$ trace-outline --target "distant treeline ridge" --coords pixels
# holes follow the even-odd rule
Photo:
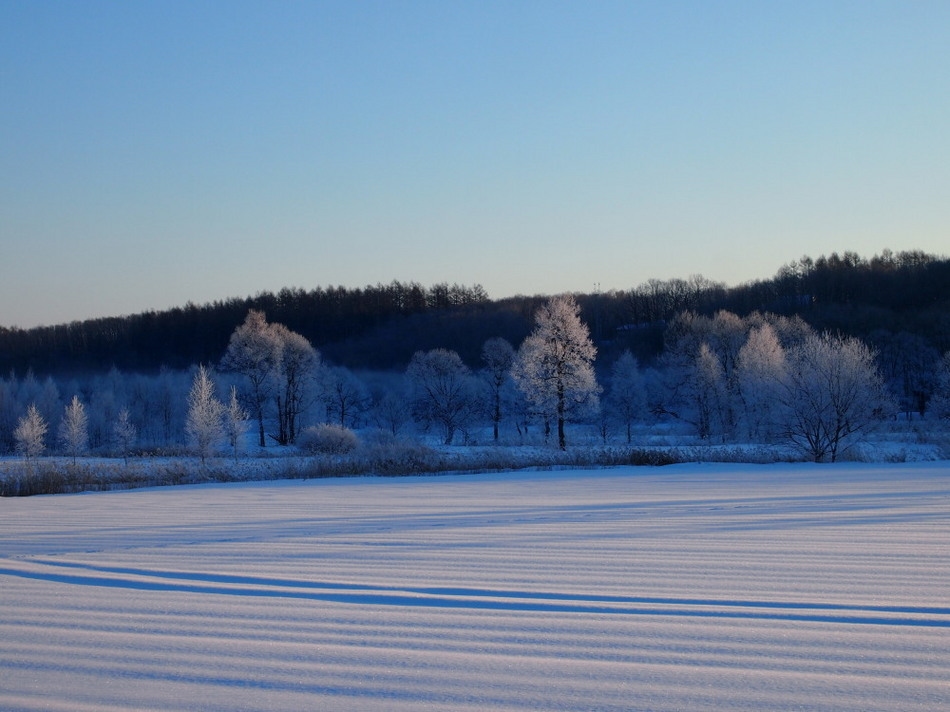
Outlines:
[[[218,363],[231,335],[250,309],[263,311],[271,322],[279,322],[308,338],[327,360],[353,368],[402,370],[416,351],[443,347],[457,351],[465,361],[475,366],[485,340],[498,335],[516,345],[530,332],[534,312],[547,296],[518,296],[492,301],[482,286],[394,282],[361,288],[321,287],[310,290],[295,288],[167,310],[26,329],[0,327],[0,372],[51,374],[102,372],[114,367],[124,371],[152,372],[162,367],[183,368],[199,363]],[[890,334],[909,333],[941,353],[950,350],[950,259],[915,251],[893,253],[887,250],[867,260],[852,252],[798,260],[782,267],[774,277],[732,287],[697,276],[687,279],[651,280],[635,288],[575,295],[600,353],[599,360],[608,363],[626,348],[646,363],[662,352],[664,323],[685,310],[708,316],[723,308],[741,316],[756,311],[800,316],[817,330],[838,331],[877,343]]]

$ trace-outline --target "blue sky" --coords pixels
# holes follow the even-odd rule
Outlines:
[[[392,281],[481,283],[493,297],[631,288],[645,281],[699,274],[731,284],[767,277],[797,257],[852,250],[869,257],[885,248],[947,254],[950,237],[950,2],[554,2],[46,2],[3,0],[0,11],[0,325],[26,327],[243,296],[283,287],[358,286]]]

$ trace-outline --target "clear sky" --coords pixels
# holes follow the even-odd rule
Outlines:
[[[632,288],[651,278],[703,276],[731,284],[772,276],[781,265],[801,257],[853,250],[867,258],[885,248],[946,254],[950,249],[950,1],[787,1],[494,1],[130,2],[3,0],[0,4],[0,325],[21,327],[137,312],[291,287],[348,286],[400,281],[482,283],[491,297]]]

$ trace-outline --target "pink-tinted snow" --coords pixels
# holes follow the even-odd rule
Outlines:
[[[928,710],[950,709],[950,468],[946,462],[902,465],[708,465],[399,479],[360,479],[203,486],[0,500],[0,708],[7,710],[421,710]]]

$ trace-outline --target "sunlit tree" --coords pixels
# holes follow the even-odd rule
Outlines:
[[[73,459],[74,463],[78,455],[84,453],[88,447],[88,417],[83,403],[79,399],[75,394],[65,409],[59,428],[59,440],[64,452]]]
[[[520,347],[512,369],[513,378],[526,397],[542,416],[557,422],[559,448],[566,449],[565,422],[577,413],[594,411],[599,405],[600,388],[597,383],[593,367],[596,349],[591,341],[588,328],[580,319],[580,309],[572,295],[560,295],[552,298],[539,308],[535,316],[535,328]]]
[[[787,369],[786,353],[773,327],[766,323],[759,327],[751,329],[746,342],[738,353],[736,370],[738,390],[742,408],[742,420],[747,434],[754,439],[769,441],[775,436],[781,413],[779,399],[781,385],[784,381]]]
[[[781,399],[784,410],[784,432],[791,442],[802,449],[817,463],[827,458],[833,462],[879,422],[893,412],[894,406],[877,369],[874,353],[857,338],[814,334],[789,352],[787,374],[782,385]]]
[[[17,452],[29,459],[35,458],[42,454],[45,448],[45,438],[48,429],[48,425],[35,404],[31,403],[28,407],[25,415],[20,418],[14,432],[14,436]]]
[[[225,407],[216,397],[214,384],[206,367],[202,365],[195,374],[192,387],[188,397],[188,410],[186,422],[186,434],[193,445],[203,464],[223,438],[224,434],[223,418]]]
[[[250,310],[245,320],[231,335],[227,349],[221,364],[223,369],[238,373],[243,376],[247,384],[246,399],[258,424],[258,439],[260,448],[266,446],[265,429],[265,408],[277,391],[282,352],[282,341],[279,334],[267,322],[263,311]]]

